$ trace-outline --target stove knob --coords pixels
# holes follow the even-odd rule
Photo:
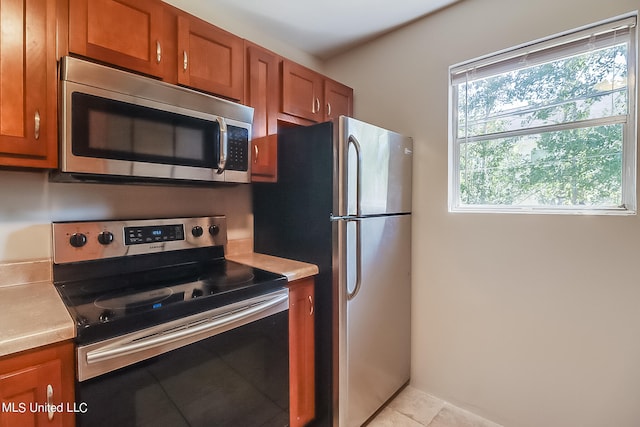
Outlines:
[[[193,289],[191,297],[192,299],[194,298],[201,297],[203,295],[203,291],[200,289]]]
[[[101,232],[98,236],[98,242],[103,245],[107,245],[111,244],[114,240],[114,234],[108,231],[103,231],[105,232]]]
[[[109,310],[104,310],[99,316],[99,318],[100,322],[105,323],[112,320],[115,314],[113,311]]]
[[[220,233],[220,229],[218,225],[211,225],[209,228],[209,232],[211,236],[215,236]]]
[[[83,247],[87,242],[87,236],[82,233],[75,233],[70,237],[69,242],[73,247],[78,248]]]
[[[200,226],[194,226],[192,229],[192,235],[195,237],[199,237],[203,235],[203,228]]]
[[[76,323],[78,327],[84,327],[88,326],[89,322],[89,321],[86,317],[82,316],[78,316],[76,320]]]

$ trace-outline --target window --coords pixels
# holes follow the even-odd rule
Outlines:
[[[451,67],[450,72],[450,146],[449,211],[612,213],[636,213],[636,122],[635,99],[636,15],[624,17],[566,33]]]

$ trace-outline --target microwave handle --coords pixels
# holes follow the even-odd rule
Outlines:
[[[221,174],[225,171],[228,153],[228,138],[226,122],[223,117],[218,117],[217,120],[219,124],[220,128],[220,142],[221,140],[218,156],[218,165],[217,174]]]

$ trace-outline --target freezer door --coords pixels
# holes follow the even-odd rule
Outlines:
[[[411,215],[401,215],[341,220],[339,226],[339,238],[342,242],[342,259],[338,290],[338,321],[339,327],[337,375],[339,383],[337,417],[334,412],[334,424],[343,427],[360,426],[370,417],[401,387],[410,379],[410,362],[411,280],[410,275]]]
[[[339,210],[339,215],[344,216],[349,215],[362,216],[382,214],[411,212],[412,170],[413,139],[399,134],[352,118],[339,117],[339,155],[338,163],[340,187],[338,192],[342,201]]]

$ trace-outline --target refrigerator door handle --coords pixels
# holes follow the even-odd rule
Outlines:
[[[356,267],[355,265],[356,273],[355,285],[352,292],[348,290],[348,285],[346,289],[347,295],[347,300],[350,301],[356,297],[361,288],[362,257],[361,236],[361,223],[360,219],[353,218],[346,221],[350,222],[354,222],[356,234],[355,238],[356,248]]]
[[[348,138],[347,149],[349,144],[353,145],[355,149],[357,158],[356,174],[356,216],[362,216],[361,201],[362,175],[361,170],[362,159],[361,156],[361,147],[359,142],[356,137],[351,133]]]

